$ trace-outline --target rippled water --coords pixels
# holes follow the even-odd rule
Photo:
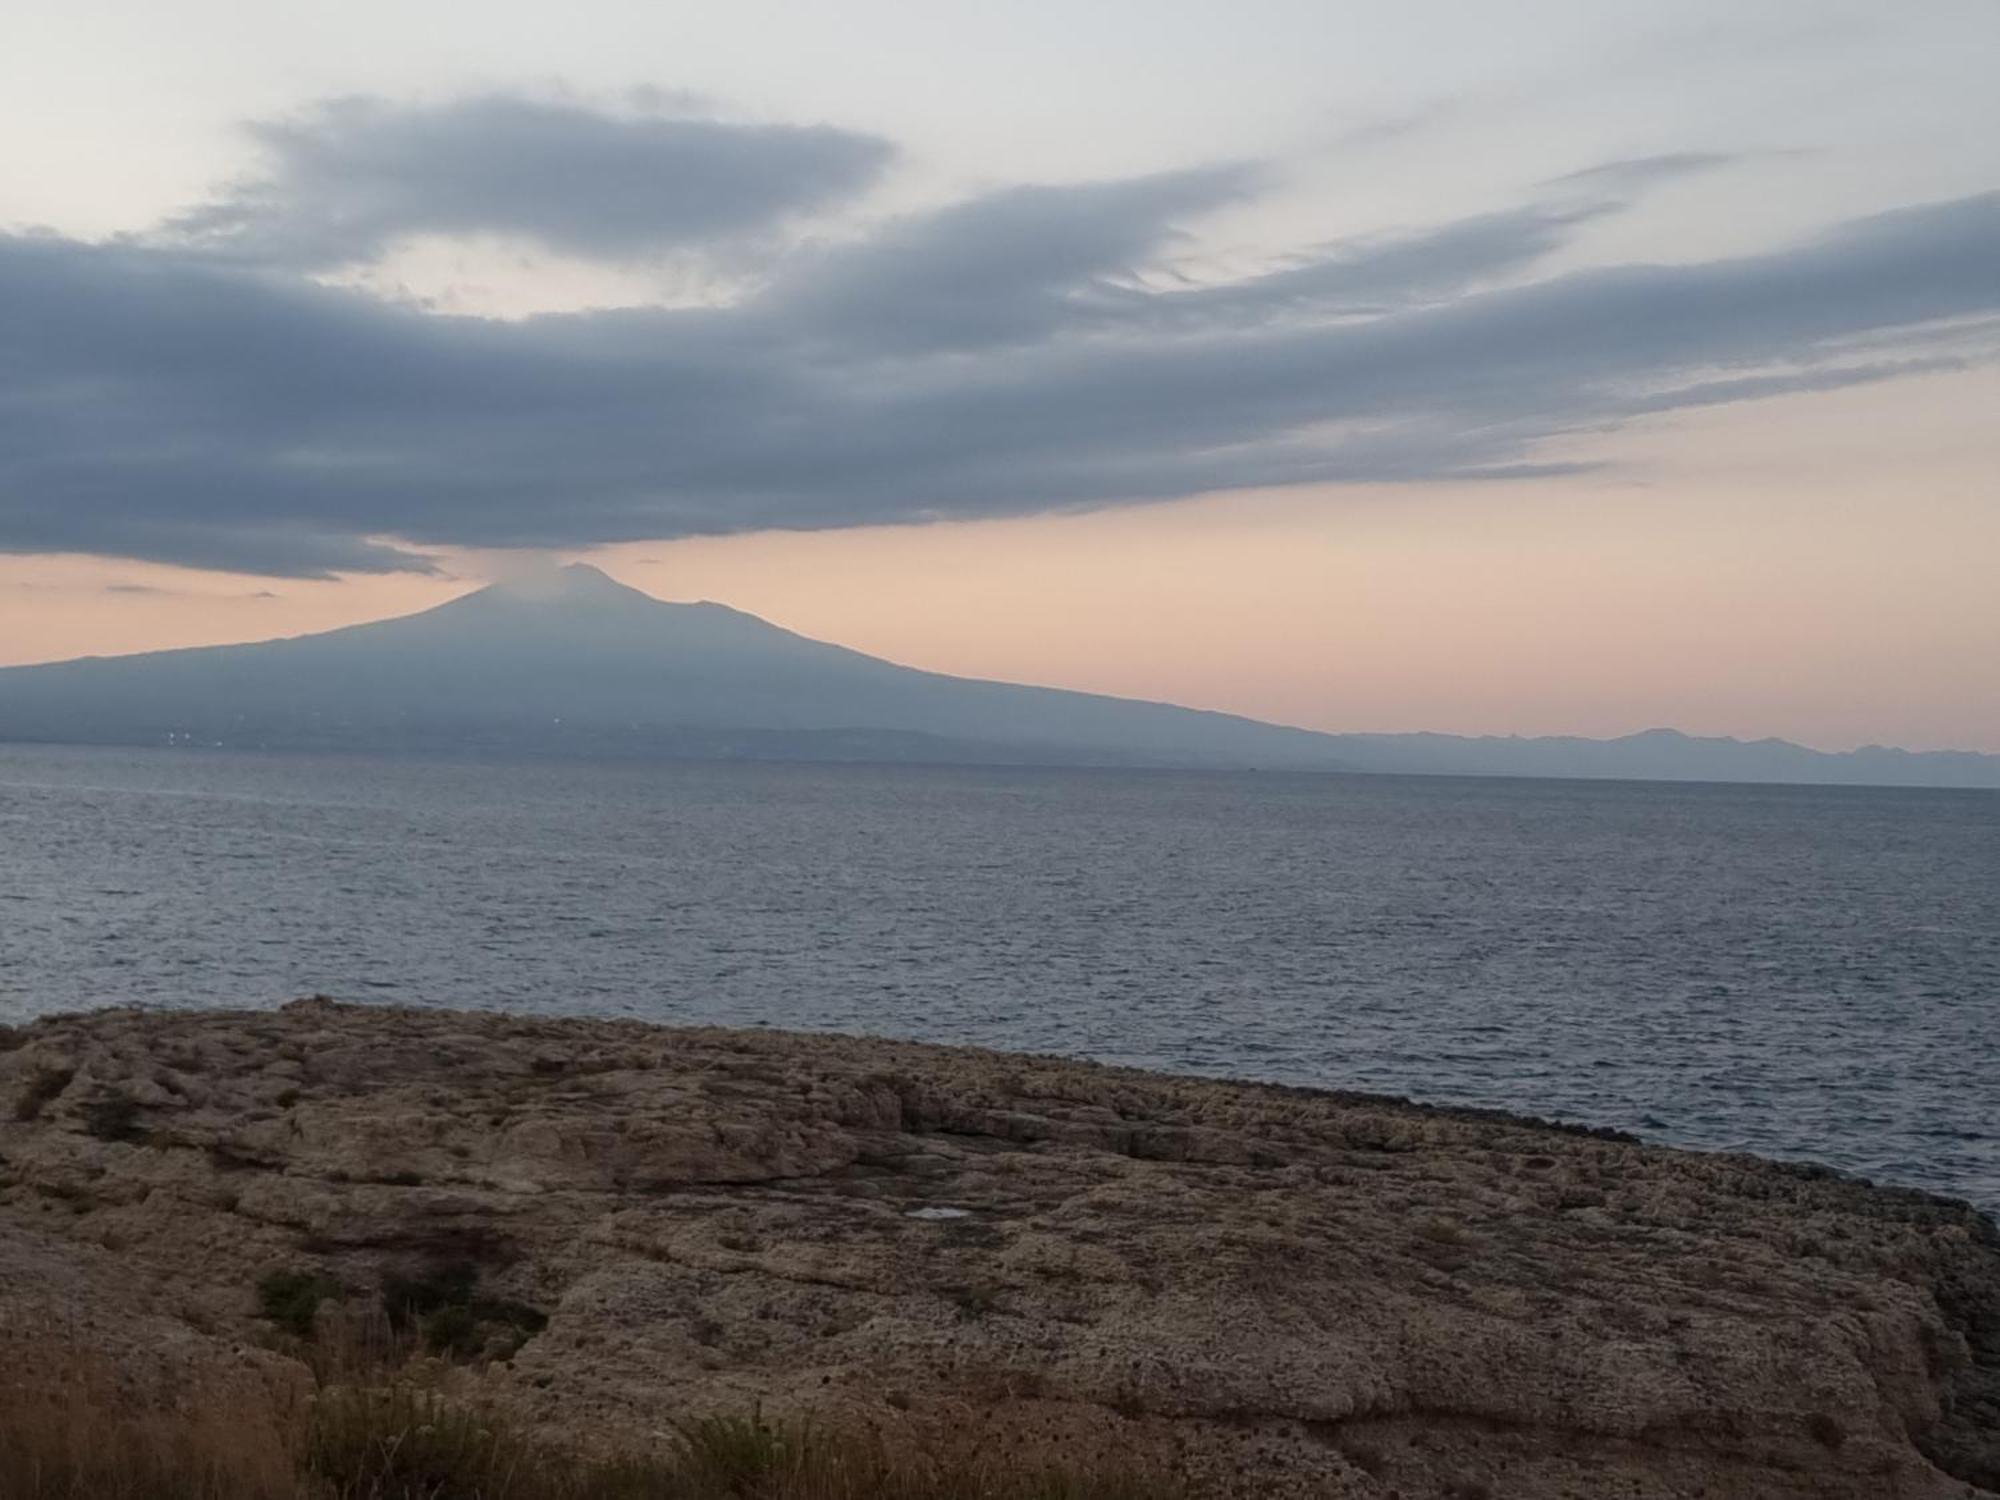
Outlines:
[[[1656,1140],[1804,1158],[2000,1205],[2000,794],[1400,778],[767,766],[577,767],[0,747],[0,1018],[110,1003],[271,1004],[306,991],[414,1003],[838,1029],[1074,1054],[1161,1068],[1380,1090],[1624,1127]]]

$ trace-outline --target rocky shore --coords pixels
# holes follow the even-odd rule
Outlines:
[[[193,1383],[305,1381],[300,1335],[405,1290],[453,1389],[581,1449],[647,1442],[669,1412],[772,1409],[915,1427],[980,1422],[1038,1450],[1131,1452],[1201,1495],[1402,1497],[1955,1497],[2000,1493],[2000,1235],[1968,1206],[1751,1158],[1690,1154],[1499,1115],[876,1040],[348,1006],[314,999],[273,1012],[101,1012],[0,1030],[0,1360],[53,1341],[111,1360],[134,1401],[168,1402]]]

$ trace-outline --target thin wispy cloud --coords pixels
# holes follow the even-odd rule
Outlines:
[[[1549,179],[1547,185],[1554,187],[1582,187],[1594,190],[1630,193],[1660,183],[1730,165],[1743,159],[1739,154],[1708,151],[1685,151],[1603,162]]]
[[[422,547],[567,547],[646,538],[1038,513],[1258,486],[1490,478],[1566,472],[1592,460],[1556,442],[1666,411],[1853,384],[1992,359],[1996,341],[1967,335],[1968,320],[2000,313],[2000,193],[1897,210],[1750,256],[1547,272],[1542,262],[1655,184],[1724,164],[1713,152],[1617,161],[1529,192],[1514,208],[1307,250],[1263,276],[1198,286],[1164,273],[1187,231],[1265,190],[1254,162],[1095,183],[1005,188],[818,244],[810,215],[855,200],[893,154],[885,143],[837,131],[616,115],[490,96],[450,106],[336,105],[266,131],[277,165],[157,234],[97,245],[48,236],[0,238],[0,550],[97,553],[284,575],[428,568]],[[303,272],[376,256],[405,233],[509,233],[602,259],[716,239],[796,220],[805,226],[755,288],[722,307],[640,307],[503,322],[430,313],[310,281]]]

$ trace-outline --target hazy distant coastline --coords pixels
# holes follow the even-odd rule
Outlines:
[[[1190,768],[2000,789],[2000,756],[1971,752],[1916,752],[1880,746],[1830,753],[1775,739],[1700,738],[1661,728],[1615,739],[1323,733],[1199,709],[920,671],[798,635],[723,605],[661,602],[579,564],[551,579],[491,587],[420,614],[293,639],[0,669],[0,741],[293,750],[553,755],[578,757]]]

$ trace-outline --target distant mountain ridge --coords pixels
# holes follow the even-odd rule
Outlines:
[[[2000,788],[2000,756],[1968,751],[1915,751],[1872,744],[1847,753],[1822,751],[1773,737],[1748,742],[1734,737],[1698,737],[1665,727],[1615,738],[1487,736],[1470,737],[1435,734],[1345,734],[1337,736],[1353,769],[1409,773],[1764,782],[1799,784]]]
[[[581,564],[530,580],[491,586],[415,615],[288,639],[0,669],[0,740],[121,744],[191,744],[270,749],[507,752],[588,756],[1013,763],[1946,786],[2000,788],[2000,756],[1879,748],[1832,754],[1777,740],[1701,739],[1662,729],[1611,740],[1319,733],[1212,711],[920,671],[799,635],[720,604],[662,602]]]

